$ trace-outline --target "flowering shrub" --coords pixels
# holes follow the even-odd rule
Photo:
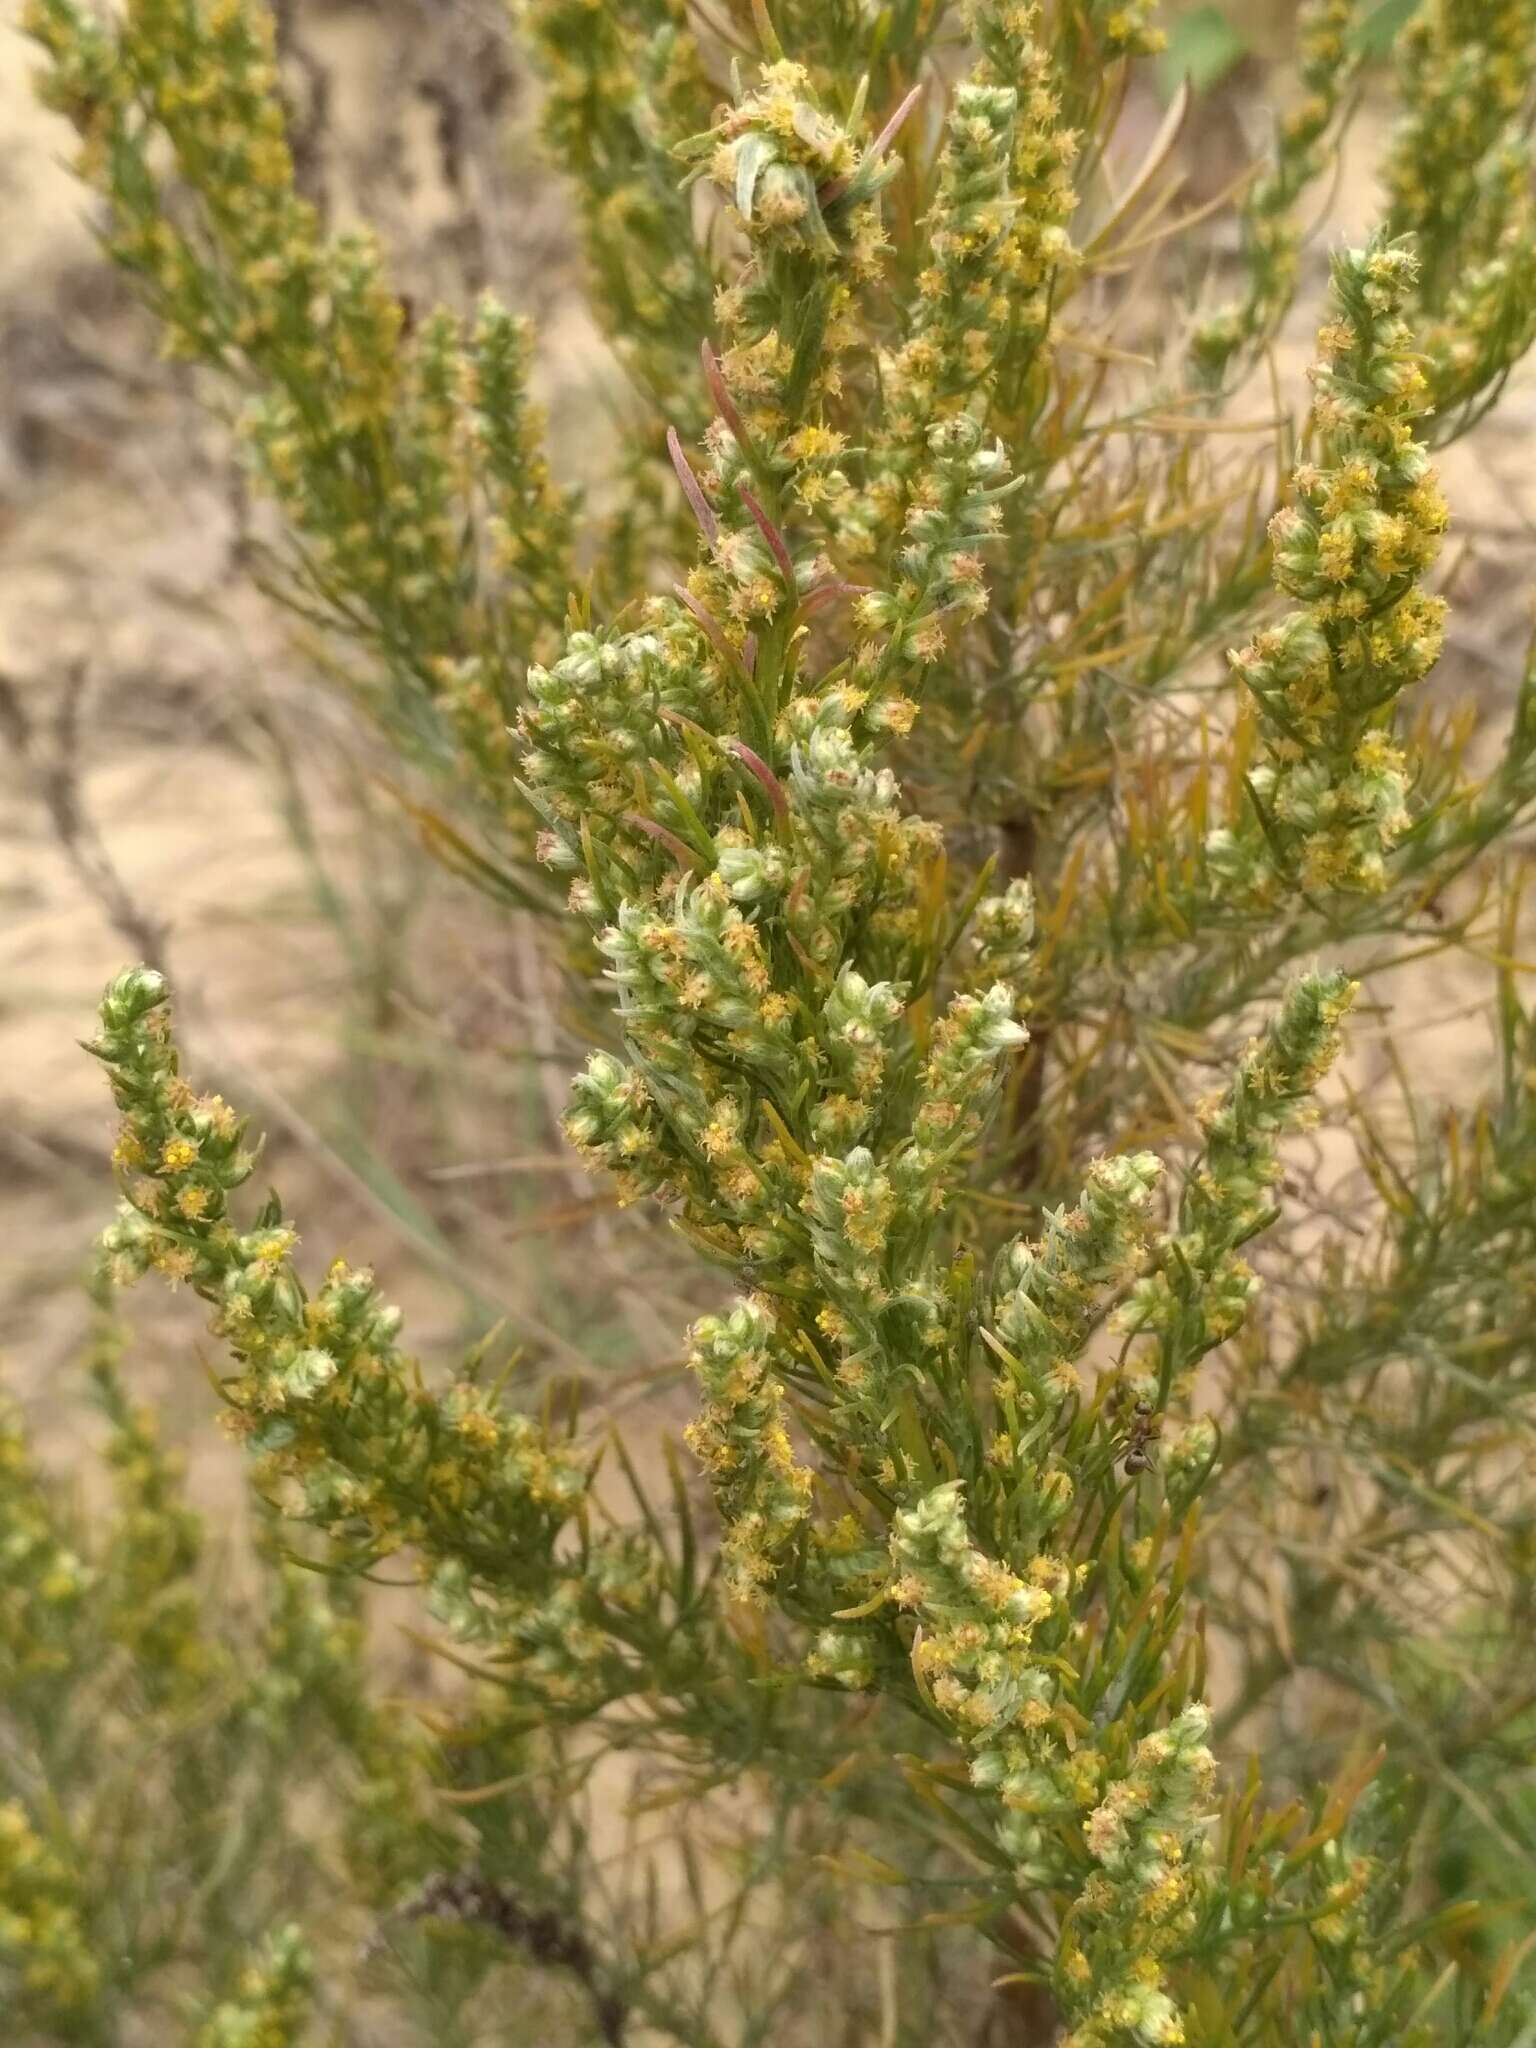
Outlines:
[[[269,21],[254,0],[133,0],[118,22],[71,0],[30,0],[47,98],[75,123],[109,247],[162,317],[168,346],[237,392],[240,448],[286,532],[285,595],[336,634],[364,703],[462,808],[461,858],[561,950],[595,1045],[565,1119],[574,1146],[721,1271],[721,1302],[679,1344],[701,1404],[686,1436],[714,1508],[704,1541],[686,1480],[620,1514],[599,1476],[602,1409],[565,1431],[469,1371],[440,1391],[410,1359],[372,1277],[339,1261],[306,1286],[289,1216],[244,1196],[256,1157],[239,1114],[183,1077],[160,974],[132,968],[108,988],[95,1041],[119,1109],[122,1206],[103,1243],[114,1281],[156,1271],[202,1296],[232,1368],[219,1387],[265,1496],[345,1575],[405,1555],[452,1653],[493,1682],[487,1791],[507,1884],[432,1815],[444,1768],[352,1675],[337,1736],[389,1851],[381,1909],[492,1928],[524,1966],[583,1993],[573,2037],[753,2041],[810,2013],[808,1904],[840,1926],[873,1881],[937,1948],[991,1945],[1023,2038],[1089,2047],[1525,2040],[1536,2011],[1508,1907],[1445,1876],[1460,1801],[1529,1881],[1530,1688],[1514,1651],[1529,1620],[1532,1222],[1532,1025],[1517,993],[1518,892],[1500,862],[1536,798],[1529,674],[1485,775],[1425,687],[1445,636],[1434,571],[1448,516],[1431,452],[1479,418],[1534,337],[1529,153],[1536,11],[1425,0],[1403,40],[1379,232],[1335,258],[1290,476],[1234,467],[1219,428],[1302,284],[1301,223],[1346,119],[1361,44],[1349,0],[1305,0],[1298,29],[1302,95],[1240,200],[1236,274],[1152,336],[1118,280],[1203,219],[1172,220],[1166,131],[1139,170],[1117,159],[1124,93],[1160,37],[1147,5],[968,0],[962,5],[526,0],[517,15],[546,78],[546,139],[575,177],[596,305],[639,394],[612,515],[588,531],[525,394],[532,336],[496,304],[407,325],[370,242],[326,235],[292,182]],[[752,1786],[766,1820],[748,1890],[779,1884],[768,1917],[640,1933],[571,1859],[556,1912],[532,1757],[568,1782],[622,1749],[690,1787]],[[1304,1150],[1352,1006],[1388,1007],[1395,969],[1431,950],[1484,964],[1502,1071],[1488,1103],[1440,1117],[1419,1074],[1405,1141],[1325,1096],[1360,1151],[1355,1175]],[[0,1959],[60,2035],[109,1994],[92,1886],[18,1799]],[[96,1595],[27,1482],[12,1490],[18,1590],[0,1611],[19,1683],[68,1687],[73,1619]],[[207,1990],[199,2042],[300,2041],[318,1977],[297,1936],[280,1928]],[[145,1668],[145,1716],[222,1654],[188,1598],[140,1600],[125,1587],[100,1611]],[[113,1544],[108,1573],[179,1585],[191,1531],[154,1481],[140,1533]],[[886,2009],[881,2040],[966,2039],[975,1997],[932,1978]],[[726,1959],[749,1945],[801,1963],[724,1988]]]

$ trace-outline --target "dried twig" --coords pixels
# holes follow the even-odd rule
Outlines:
[[[72,663],[58,694],[51,748],[46,758],[40,757],[35,729],[13,681],[0,674],[0,730],[19,760],[33,772],[37,788],[57,840],[71,866],[136,957],[164,972],[168,927],[138,903],[128,889],[81,798],[79,782],[80,712],[86,685],[85,663]]]

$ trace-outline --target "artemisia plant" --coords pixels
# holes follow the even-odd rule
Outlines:
[[[281,591],[334,636],[361,699],[453,809],[455,847],[561,960],[593,1042],[564,1126],[582,1156],[719,1270],[719,1305],[677,1341],[699,1403],[686,1435],[715,1517],[697,1533],[681,1465],[672,1501],[618,1513],[595,1468],[609,1431],[600,1400],[568,1431],[470,1371],[440,1390],[410,1360],[371,1276],[340,1261],[304,1282],[287,1213],[246,1196],[257,1153],[238,1112],[182,1075],[160,975],[133,968],[109,987],[94,1044],[122,1114],[112,1277],[157,1271],[203,1297],[229,1362],[220,1390],[267,1493],[341,1571],[407,1555],[455,1652],[495,1677],[501,1740],[566,1758],[639,1751],[691,1787],[739,1785],[765,1822],[752,1884],[776,1902],[731,1935],[803,1958],[807,1859],[844,1882],[816,1907],[862,1956],[867,1893],[1011,1988],[1014,2037],[1093,2048],[1526,2040],[1536,2015],[1505,1900],[1532,1890],[1531,1676],[1532,1024],[1519,996],[1518,835],[1536,796],[1530,677],[1516,674],[1476,756],[1431,676],[1446,639],[1435,450],[1488,413],[1536,334],[1531,131],[1536,5],[1425,0],[1401,37],[1377,231],[1315,274],[1303,241],[1357,94],[1385,89],[1352,0],[1305,0],[1296,27],[1299,78],[1264,161],[1220,209],[1179,209],[1179,103],[1139,164],[1126,149],[1162,37],[1144,0],[527,1],[515,11],[585,235],[592,299],[630,384],[602,520],[577,503],[526,390],[538,337],[496,302],[409,323],[370,240],[329,234],[295,186],[270,21],[256,0],[131,0],[119,20],[72,0],[29,0],[47,99],[75,124],[107,247],[232,414],[241,456],[282,519]],[[595,1887],[531,1956],[585,1981],[598,2039],[634,2020],[680,2042],[795,2038],[815,1992],[796,1970],[728,1992],[710,1924],[636,1948]],[[1432,953],[1482,973],[1501,1067],[1486,1104],[1443,1109],[1406,1048],[1407,1134],[1333,1078],[1350,1011],[1380,1031],[1407,965]],[[976,2005],[943,1977],[854,2039],[965,2039]],[[299,2012],[311,1975],[282,1939],[252,1971],[271,2012]],[[1274,348],[1298,304],[1317,336],[1308,388]],[[19,1926],[64,1881],[26,1845]],[[1238,433],[1280,398],[1279,471]],[[1321,1114],[1347,1138],[1299,1143]]]

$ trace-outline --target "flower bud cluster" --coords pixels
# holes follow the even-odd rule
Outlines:
[[[827,1298],[816,1320],[838,1356],[837,1378],[842,1386],[877,1410],[888,1395],[895,1374],[903,1369],[920,1372],[923,1346],[938,1343],[944,1334],[939,1299],[925,1251],[932,1220],[914,1146],[891,1157],[858,1145],[841,1157],[824,1156],[815,1160],[804,1205],[808,1212],[816,1277]]]
[[[927,429],[928,468],[910,483],[901,539],[894,557],[892,587],[864,594],[855,607],[856,622],[871,635],[855,652],[854,679],[874,702],[867,721],[899,734],[909,728],[916,711],[909,698],[896,692],[907,675],[937,662],[945,652],[951,630],[983,616],[989,607],[980,549],[1002,531],[1003,502],[1023,479],[1011,479],[1008,459],[1001,442],[988,442],[979,423],[967,412],[943,416]]]
[[[971,79],[981,89],[1007,88],[1016,94],[1009,176],[1010,224],[997,260],[1011,301],[1008,331],[996,353],[995,413],[1011,447],[1023,448],[1025,415],[1037,391],[1029,372],[1041,361],[1054,297],[1071,277],[1077,260],[1067,227],[1079,201],[1075,175],[1080,139],[1063,115],[1062,96],[1065,74],[1047,46],[1041,8],[1032,0],[968,0],[963,14],[979,55]],[[1098,28],[1107,60],[1161,45],[1159,32],[1144,27],[1150,7],[1115,7],[1095,25],[1079,15],[1080,29]]]
[[[18,1799],[0,1803],[0,1991],[13,2024],[29,2031],[33,2025],[64,2038],[88,2038],[95,2029],[103,1971],[87,1916],[84,1884],[68,1859],[39,1832]]]
[[[370,236],[350,231],[328,240],[295,182],[269,11],[254,0],[195,0],[187,6],[139,6],[113,31],[79,0],[31,0],[25,24],[50,58],[42,90],[82,134],[81,173],[109,202],[108,251],[133,275],[163,321],[168,351],[238,377],[245,399],[237,426],[256,484],[274,497],[298,543],[287,565],[287,592],[303,610],[368,643],[390,679],[375,701],[381,714],[420,744],[425,708],[451,727],[482,786],[502,809],[510,797],[506,724],[516,684],[511,649],[530,644],[562,609],[568,583],[571,503],[551,479],[542,451],[542,423],[527,397],[528,331],[489,299],[467,335],[454,315],[434,313],[414,335]],[[497,599],[495,614],[474,602],[482,582]],[[173,202],[166,158],[187,180]]]
[[[892,1521],[892,1598],[918,1621],[910,1656],[921,1696],[971,1752],[970,1782],[995,1800],[995,1833],[1022,1887],[1067,1887],[1075,1899],[1058,1948],[1056,1986],[1064,2015],[1082,2024],[1070,2038],[1086,2047],[1132,2036],[1151,2042],[1181,2040],[1177,2010],[1165,1987],[1163,1957],[1195,1924],[1202,1830],[1210,1817],[1216,1765],[1205,1743],[1209,1716],[1199,1703],[1136,1739],[1120,1767],[1080,1739],[1089,1729],[1067,1697],[1073,1665],[1062,1653],[1072,1636],[1078,1579],[1066,1561],[1039,1550],[1021,1575],[978,1548],[967,1527],[961,1488],[954,1482],[935,1489]],[[1117,1728],[1095,1731],[1101,1741],[1123,1740]]]
[[[1207,1743],[1211,1715],[1197,1702],[1139,1741],[1126,1768],[1082,1824],[1083,1838],[1102,1875],[1090,1878],[1057,1962],[1057,1981],[1075,2025],[1066,2038],[1073,2048],[1101,2048],[1130,2039],[1151,2048],[1185,2041],[1184,2017],[1168,1991],[1163,1959],[1183,1947],[1196,1923],[1208,1881],[1204,1865],[1206,1832],[1213,1817],[1217,1766]]]
[[[1299,202],[1328,166],[1329,137],[1361,60],[1354,34],[1359,0],[1304,0],[1295,22],[1301,98],[1280,122],[1268,160],[1244,193],[1240,216],[1245,284],[1242,295],[1204,317],[1190,338],[1195,367],[1212,385],[1222,381],[1236,356],[1272,335],[1295,297],[1302,229],[1297,217]]]
[[[936,418],[966,404],[975,393],[986,391],[1000,353],[1021,313],[1013,269],[1015,203],[1009,190],[1017,93],[1013,86],[969,81],[958,86],[947,122],[935,196],[926,221],[930,261],[918,278],[912,332],[881,367],[887,410],[863,517],[873,531],[900,531],[909,505],[909,482],[927,465],[927,433]]]
[[[812,1474],[795,1460],[784,1418],[784,1386],[774,1370],[777,1340],[772,1309],[762,1303],[743,1301],[723,1316],[704,1317],[692,1330],[689,1364],[706,1399],[701,1414],[686,1430],[686,1440],[708,1474],[726,1526],[724,1556],[727,1584],[736,1598],[758,1603],[808,1514]]]
[[[18,1413],[8,1402],[0,1406],[0,1668],[6,1693],[66,1672],[71,1660],[75,1620],[96,1576],[93,1570],[76,1552],[59,1525],[48,1492],[34,1462]]]
[[[906,339],[880,362],[884,415],[869,456],[867,489],[844,537],[851,552],[885,555],[891,537],[901,534],[926,459],[933,427],[964,410],[1001,427],[1011,446],[1025,447],[1024,418],[1032,401],[1031,370],[1041,357],[1058,277],[1074,260],[1066,225],[1078,201],[1072,174],[1077,139],[1061,123],[1058,93],[1036,6],[981,2],[966,9],[966,25],[978,49],[975,65],[952,99],[926,229],[928,262],[919,275]]]
[[[1165,1351],[1165,1385],[1240,1327],[1259,1282],[1237,1251],[1274,1218],[1273,1188],[1280,1175],[1275,1139],[1309,1121],[1313,1092],[1338,1055],[1341,1021],[1353,1002],[1357,987],[1341,971],[1306,974],[1291,985],[1276,1016],[1244,1054],[1231,1087],[1202,1113],[1206,1148],[1184,1188],[1176,1233],[1162,1244],[1153,1272],[1137,1282],[1119,1319],[1128,1331],[1157,1335]]]
[[[858,166],[859,150],[850,133],[820,106],[805,67],[782,59],[765,65],[760,84],[727,109],[714,129],[691,146],[706,153],[707,176],[727,197],[751,241],[773,249],[789,241],[815,250],[827,260],[835,259],[836,247],[823,213],[823,197],[842,197]]]
[[[1098,1160],[1091,1166],[1077,1205],[1046,1213],[1042,1235],[1033,1241],[1015,1239],[999,1256],[993,1276],[993,1326],[1009,1353],[1007,1369],[1026,1417],[1055,1412],[1080,1389],[1077,1364],[1104,1304],[1134,1271],[1152,1223],[1148,1210],[1163,1173],[1160,1162],[1148,1152]]]
[[[707,733],[733,731],[740,707],[726,680],[704,660],[704,643],[690,618],[677,606],[653,600],[641,627],[615,635],[576,629],[552,665],[531,664],[517,727],[524,747],[523,770],[548,829],[538,843],[539,858],[558,872],[588,876],[582,829],[620,847],[628,868],[650,887],[676,866],[676,857],[627,819],[636,799],[636,778],[655,755],[674,760],[678,787],[694,806],[700,797],[699,768],[666,720],[684,714]],[[675,837],[688,830],[688,821],[669,792],[658,793],[657,820]]]
[[[214,1328],[228,1345],[240,1370],[222,1385],[234,1430],[260,1455],[266,1475],[295,1489],[302,1513],[368,1558],[413,1546],[428,1577],[448,1562],[493,1604],[508,1635],[524,1605],[543,1601],[562,1573],[552,1554],[561,1529],[583,1510],[590,1477],[588,1459],[466,1381],[439,1398],[428,1393],[398,1347],[399,1311],[381,1302],[371,1276],[335,1261],[318,1293],[307,1295],[290,1261],[297,1236],[272,1199],[251,1230],[237,1227],[227,1199],[252,1171],[242,1125],[218,1098],[198,1098],[181,1077],[167,1022],[165,983],[143,967],[117,977],[105,994],[94,1052],[107,1065],[123,1121],[117,1151],[127,1196],[102,1245],[115,1278],[129,1281],[151,1267],[188,1284],[214,1306]]]
[[[1443,419],[1436,438],[1450,438],[1458,408],[1468,408],[1525,353],[1536,333],[1536,251],[1533,247],[1533,151],[1529,117],[1530,47],[1536,32],[1536,7],[1528,0],[1426,0],[1395,41],[1400,116],[1384,167],[1389,232],[1411,237],[1421,265],[1419,321],[1433,403]]]
[[[1276,583],[1305,604],[1231,656],[1232,668],[1256,701],[1267,759],[1249,783],[1264,820],[1245,814],[1207,839],[1207,858],[1215,875],[1239,890],[1270,886],[1278,852],[1309,888],[1372,893],[1386,886],[1387,857],[1408,824],[1406,761],[1389,734],[1397,696],[1426,675],[1441,650],[1444,604],[1420,590],[1420,579],[1436,557],[1448,521],[1444,498],[1412,422],[1427,406],[1425,377],[1402,314],[1416,275],[1410,251],[1378,237],[1362,250],[1341,252],[1332,267],[1338,317],[1320,331],[1313,418],[1317,454],[1294,472],[1294,499],[1271,522]]]
[[[1485,231],[1489,193],[1482,184],[1490,156],[1520,134],[1517,119],[1530,93],[1529,57],[1536,16],[1532,0],[1426,0],[1393,45],[1403,111],[1383,169],[1392,233],[1413,233],[1427,291],[1437,294],[1466,260],[1461,246],[1470,233],[1474,246]]]
[[[996,982],[982,991],[959,991],[937,1021],[919,1077],[919,1104],[913,1123],[917,1147],[935,1155],[921,1164],[929,1178],[969,1151],[979,1139],[994,1099],[997,1073],[1001,1061],[1026,1044],[1029,1033],[1017,1017],[1018,997],[1011,983]]]
[[[925,1494],[912,1508],[898,1512],[891,1525],[892,1597],[922,1625],[911,1656],[921,1691],[979,1754],[972,1775],[979,1784],[991,1784],[997,1737],[1021,1718],[1026,1727],[1044,1725],[1055,1686],[1047,1667],[1031,1655],[1034,1632],[1058,1610],[1069,1573],[1062,1564],[1024,1580],[976,1546],[967,1527],[961,1483],[952,1481]]]
[[[230,1996],[215,2007],[193,2035],[193,2048],[298,2048],[309,2027],[314,1970],[308,1947],[297,1926],[288,1925],[275,1931],[242,1973]]]
[[[985,988],[1000,980],[1016,987],[1024,985],[1035,936],[1035,908],[1032,886],[1026,878],[1011,880],[1001,894],[984,897],[974,911],[961,951],[961,985],[971,989]]]
[[[709,87],[682,0],[518,0],[517,10],[543,75],[542,133],[580,209],[589,270],[604,327],[642,387],[673,409],[694,383],[695,338],[707,324],[711,292],[708,267],[692,233],[687,196],[681,192],[668,138],[693,131],[708,114]]]
[[[833,532],[852,489],[842,460],[848,441],[836,418],[845,393],[845,369],[865,336],[859,293],[880,276],[885,242],[876,196],[896,168],[822,107],[805,67],[782,59],[765,65],[759,84],[726,109],[714,126],[682,147],[723,197],[747,241],[750,258],[713,301],[722,349],[709,357],[717,414],[706,435],[709,555],[688,576],[689,592],[723,627],[736,645],[817,580],[817,554],[794,543],[785,530],[791,519],[807,519],[825,535]]]
[[[188,1699],[208,1684],[218,1668],[219,1653],[207,1636],[195,1575],[203,1552],[201,1519],[185,1502],[182,1459],[160,1443],[154,1410],[128,1400],[106,1349],[92,1362],[96,1393],[112,1429],[105,1454],[113,1476],[116,1511],[102,1568],[107,1625],[111,1637],[131,1653],[140,1682],[151,1699]]]

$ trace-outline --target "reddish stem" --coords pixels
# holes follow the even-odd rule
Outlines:
[[[669,425],[666,436],[666,443],[671,460],[686,498],[708,542],[713,545],[718,535],[718,520],[704,495],[697,478],[684,452],[675,428]]]
[[[701,342],[701,357],[706,383],[716,407],[740,448],[745,450],[749,444],[746,429],[726,383],[719,359],[707,338]]]
[[[786,794],[777,777],[755,750],[738,738],[729,738],[722,742],[724,749],[734,755],[762,785],[770,800],[777,818],[782,825],[788,823],[788,807]]]
[[[663,706],[658,708],[658,716],[663,720],[679,728],[693,733],[708,742],[713,738],[703,726],[686,715],[670,707]]]
[[[861,595],[870,590],[873,586],[837,580],[823,583],[815,587],[805,595],[801,602],[798,615],[802,620],[844,598]]]
[[[743,478],[737,485],[738,494],[771,550],[789,592],[795,594],[798,588],[794,565],[782,532],[768,516]]]
[[[635,812],[624,813],[625,822],[666,846],[684,867],[698,873],[708,872],[704,860],[677,835],[658,822]]]
[[[730,645],[718,623],[701,603],[682,584],[673,583],[674,593],[694,618],[719,655],[734,669],[740,671],[741,663],[739,655]]]
[[[888,149],[922,95],[925,86],[920,82],[914,85],[893,113],[861,162],[859,169],[878,162]],[[824,207],[834,202],[848,190],[854,174],[848,174],[827,184],[817,192],[818,203]]]

